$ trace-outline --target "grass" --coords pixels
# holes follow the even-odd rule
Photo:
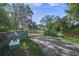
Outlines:
[[[26,43],[27,46],[28,44],[28,50],[30,55],[35,56],[40,56],[44,55],[41,48],[40,49],[39,45],[31,40],[27,40]]]
[[[75,44],[79,44],[79,37],[76,37],[64,36],[64,39],[71,42]]]
[[[41,49],[38,45],[39,44],[37,44],[31,40],[29,39],[25,39],[25,40],[21,42],[21,45],[17,45],[17,46],[10,47],[10,49],[5,52],[3,51],[1,55],[10,56],[40,56],[44,55]]]
[[[43,35],[44,35],[44,32],[36,32],[36,34]]]
[[[65,36],[61,37],[63,36],[59,37],[52,37],[58,40],[64,40],[71,43],[75,44],[79,44],[79,37],[75,37],[67,36],[63,35]]]

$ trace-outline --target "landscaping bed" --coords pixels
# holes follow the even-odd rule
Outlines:
[[[2,55],[2,56],[42,56],[43,54],[42,50],[41,50],[41,48],[39,47],[39,45],[34,42],[32,40],[29,39],[29,37],[28,37],[27,32],[25,33],[23,32],[23,33],[21,33],[22,31],[19,31],[18,34],[17,38],[22,39],[20,40],[20,44],[19,45],[8,46],[8,50],[7,47],[4,47],[4,49],[5,51],[3,51],[3,49],[2,50],[0,50],[0,55]],[[19,35],[21,33],[21,35]],[[21,36],[21,35],[23,35]],[[26,36],[25,35],[26,35]],[[5,41],[5,40],[4,41]],[[6,44],[5,44],[6,45]]]
[[[6,55],[7,57],[7,55],[12,56],[42,56],[43,54],[42,50],[41,49],[38,45],[39,44],[37,44],[29,39],[25,41],[19,45],[14,46],[10,47],[11,48],[7,51],[3,53],[5,54],[2,55]]]

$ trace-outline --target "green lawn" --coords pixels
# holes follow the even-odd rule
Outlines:
[[[64,40],[74,44],[79,44],[79,37],[73,37],[69,36],[66,36],[62,37],[52,37],[58,40]]]
[[[79,44],[79,37],[76,37],[64,36],[64,39],[73,43],[78,44]]]

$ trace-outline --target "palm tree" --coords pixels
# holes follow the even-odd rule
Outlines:
[[[67,14],[72,16],[74,20],[75,20],[79,21],[79,10],[78,12],[79,8],[79,3],[71,3],[73,4],[68,4],[68,9],[66,10]]]
[[[40,22],[45,25],[48,31],[51,31],[52,28],[53,18],[54,20],[53,16],[49,15],[46,15],[46,16],[42,18]]]
[[[68,29],[70,26],[70,22],[68,16],[66,15],[67,16],[63,16],[63,18],[61,18],[58,16],[55,17],[55,22],[53,24],[53,30],[56,32],[61,32],[61,33],[65,30],[63,29]]]
[[[55,22],[53,23],[53,27],[52,27],[54,32],[56,32],[60,31],[60,26],[61,18],[58,16],[55,17]]]

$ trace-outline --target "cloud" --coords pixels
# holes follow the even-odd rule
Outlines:
[[[37,13],[34,9],[33,11],[35,15]]]
[[[28,5],[39,7],[43,4],[41,3],[31,3]]]
[[[47,3],[51,6],[60,6],[62,4],[58,3]]]

